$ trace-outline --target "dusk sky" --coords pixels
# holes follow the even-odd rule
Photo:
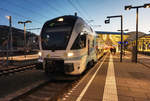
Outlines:
[[[12,16],[12,26],[18,28],[23,29],[23,25],[17,23],[20,21],[30,20],[33,22],[30,24],[26,24],[27,29],[32,28],[42,28],[44,22],[53,18],[64,15],[73,15],[75,11],[76,12],[78,13],[78,16],[82,17],[86,22],[90,22],[88,23],[93,26],[94,30],[99,31],[112,31],[114,32],[120,29],[120,20],[119,18],[115,18],[111,19],[110,24],[105,24],[104,21],[105,20],[107,16],[121,15],[122,14],[124,18],[123,22],[124,26],[123,28],[125,29],[129,29],[129,31],[135,31],[136,19],[136,10],[134,9],[127,11],[124,10],[124,6],[127,5],[138,6],[143,5],[146,3],[150,3],[150,0],[0,0],[0,25],[8,25],[8,18],[7,20],[5,16]],[[139,31],[144,32],[148,34],[150,33],[150,8],[140,8],[139,11]],[[35,30],[31,32],[34,32],[38,34],[40,33],[40,30]],[[101,25],[101,27],[95,26],[97,25]],[[90,20],[95,20],[91,23]]]

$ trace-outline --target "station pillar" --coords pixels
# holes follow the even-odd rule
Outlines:
[[[132,51],[132,60],[131,58],[132,62],[136,62],[136,46],[133,46]]]

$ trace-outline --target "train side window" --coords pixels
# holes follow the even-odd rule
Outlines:
[[[93,39],[92,45],[94,48],[94,41]]]
[[[81,48],[85,48],[86,46],[86,35],[84,34],[82,35],[80,35],[80,42]]]
[[[79,34],[74,43],[71,49],[81,49],[86,47],[86,34]]]

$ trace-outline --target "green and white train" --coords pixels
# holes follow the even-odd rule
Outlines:
[[[98,60],[97,58],[96,39],[96,35],[95,33],[89,25],[81,18],[77,16],[73,16],[69,15],[70,16],[63,16],[47,21],[43,26],[40,36],[40,50],[39,54],[43,63],[43,67],[45,71],[46,74],[61,73],[72,75],[79,75],[83,73],[86,69],[87,68],[87,64],[92,64]]]

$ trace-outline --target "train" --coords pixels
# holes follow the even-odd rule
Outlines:
[[[43,68],[46,74],[49,75],[53,74],[54,73],[63,73],[69,75],[79,75],[83,73],[87,68],[88,63],[89,64],[92,65],[97,62],[99,57],[97,54],[98,52],[99,54],[96,44],[97,46],[96,39],[96,34],[93,30],[81,17],[70,15],[64,15],[66,16],[61,16],[45,22],[41,30],[39,42],[40,51],[39,52],[40,60],[42,63]]]

